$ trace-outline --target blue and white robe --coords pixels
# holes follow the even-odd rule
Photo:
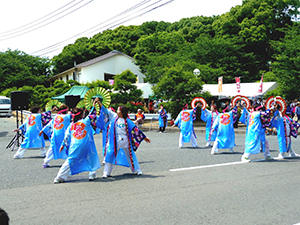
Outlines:
[[[66,159],[67,157],[67,153],[64,148],[63,152],[59,152],[61,146],[63,142],[65,133],[71,122],[71,115],[69,114],[57,114],[54,119],[43,128],[43,132],[47,134],[51,133],[50,140],[50,148],[52,149],[53,153],[53,157],[55,160],[60,159]]]
[[[220,149],[232,148],[236,146],[235,141],[234,124],[237,118],[237,111],[236,106],[232,111],[223,113],[220,113],[214,123],[212,128],[217,131],[217,139],[216,137],[217,144],[217,148]]]
[[[167,113],[165,109],[162,109],[161,111],[161,109],[157,112],[159,113],[159,117],[158,121],[159,123],[159,127],[167,127],[167,117],[168,119]],[[164,122],[163,117],[164,119],[165,117],[166,122],[164,125]]]
[[[182,110],[179,114],[174,122],[174,124],[178,126],[182,135],[182,140],[187,143],[190,142],[191,138],[191,135],[194,135],[196,139],[197,138],[195,133],[194,130],[193,123],[196,118],[196,113],[197,107],[193,108],[195,109],[189,110]]]
[[[264,153],[266,149],[265,146],[266,146],[265,129],[266,127],[270,126],[270,110],[264,111],[260,111],[248,112],[246,108],[244,108],[241,116],[240,119],[241,122],[247,125],[246,131],[245,146],[245,153],[256,154],[260,153],[261,148]]]
[[[80,120],[75,123],[71,123],[67,129],[65,135],[64,141],[63,142],[63,146],[67,148],[68,154],[67,160],[69,164],[70,168],[70,175],[74,175],[86,171],[90,172],[95,171],[101,167],[93,136],[94,132],[93,125],[95,125],[96,115],[96,111],[92,109],[91,112],[94,112],[85,118]]]
[[[210,111],[206,109],[204,111],[202,108],[201,118],[205,123],[206,121],[206,141],[215,141],[216,139],[217,134],[217,130],[214,130],[212,133],[212,127],[214,122],[217,118],[219,113]]]
[[[19,128],[21,130],[25,137],[21,145],[21,148],[40,148],[45,147],[44,135],[39,136],[39,132],[43,129],[43,126],[47,125],[50,120],[51,120],[51,113],[52,112],[48,111],[47,112],[39,114],[32,113]]]
[[[125,128],[127,133],[127,137],[129,145],[128,146],[130,158],[130,161],[128,161],[125,153],[123,148],[118,149],[118,144],[116,128],[116,122],[118,119],[117,114],[108,109],[109,119],[109,124],[107,128],[107,134],[106,139],[105,152],[104,156],[105,158],[105,162],[117,165],[126,167],[130,167],[132,171],[136,171],[136,170],[140,169],[137,158],[135,152],[138,148],[140,144],[146,137],[142,131],[128,118],[125,119]],[[101,123],[101,119],[99,116],[97,123]]]
[[[291,119],[287,116],[282,116],[280,112],[276,110],[272,119],[271,124],[271,125],[277,129],[277,133],[279,148],[280,153],[283,153],[288,152],[291,148],[291,136],[292,136],[297,139],[297,133],[300,126],[300,125]]]

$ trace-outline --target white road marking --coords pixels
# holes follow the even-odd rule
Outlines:
[[[208,168],[215,167],[226,166],[231,165],[242,164],[247,163],[249,162],[237,161],[239,162],[224,163],[220,164],[208,165],[201,166],[191,167],[183,168],[173,169],[168,170],[172,172],[179,171],[191,170],[198,169]]]
[[[172,169],[168,170],[171,172],[182,171],[198,169],[208,168],[224,166],[234,165],[248,163],[248,161],[240,161],[236,162],[226,163],[218,164],[208,165],[192,167],[182,168]],[[251,162],[256,162],[267,161],[282,160],[286,159],[297,158],[295,157],[285,156],[284,159],[276,157],[273,158],[273,160],[257,159],[249,161]]]

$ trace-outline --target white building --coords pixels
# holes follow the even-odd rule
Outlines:
[[[119,51],[114,50],[106,54],[76,65],[72,68],[63,72],[53,76],[49,80],[52,86],[54,81],[58,79],[66,82],[68,80],[75,80],[81,83],[85,83],[94,81],[98,80],[102,80],[106,81],[113,80],[115,75],[120,74],[124,71],[128,69],[137,76],[137,83],[144,83],[144,75],[139,71],[139,67],[134,64],[134,58],[131,57]]]

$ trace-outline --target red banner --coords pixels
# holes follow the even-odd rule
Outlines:
[[[235,78],[236,82],[237,92],[240,93],[240,87],[241,89],[240,84],[240,77],[237,77]]]
[[[262,75],[259,88],[258,93],[262,93],[263,91],[263,73]]]

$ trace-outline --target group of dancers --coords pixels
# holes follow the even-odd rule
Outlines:
[[[293,151],[291,144],[291,137],[296,138],[300,125],[287,115],[286,115],[284,110],[280,110],[280,105],[274,102],[270,108],[266,109],[262,103],[254,100],[248,109],[242,101],[237,101],[237,104],[232,106],[224,105],[224,109],[220,114],[217,110],[217,106],[214,104],[211,105],[209,110],[199,102],[194,109],[188,109],[188,104],[184,104],[183,110],[179,114],[176,119],[174,125],[176,125],[180,128],[179,147],[182,148],[184,142],[191,142],[192,147],[198,147],[196,136],[193,125],[193,121],[195,120],[197,107],[202,106],[201,118],[206,124],[206,146],[211,147],[211,155],[218,153],[219,149],[229,149],[230,152],[234,152],[233,148],[236,146],[235,139],[234,125],[238,120],[246,126],[245,151],[241,158],[242,161],[250,161],[250,156],[262,152],[263,152],[265,160],[272,160],[269,147],[269,143],[265,136],[266,128],[276,127],[279,147],[279,153],[278,158],[282,160],[287,152],[292,157],[296,157],[300,156]],[[238,108],[241,108],[241,115],[238,117]]]
[[[74,108],[71,113],[67,106],[63,105],[59,108],[56,116],[51,120],[51,113],[58,108],[55,107],[50,111],[41,114],[39,108],[34,108],[31,114],[19,128],[14,131],[22,131],[25,137],[13,158],[17,159],[23,158],[27,149],[40,149],[41,155],[44,159],[43,168],[51,167],[49,163],[52,159],[65,159],[65,161],[59,170],[57,175],[54,180],[55,185],[66,181],[68,175],[74,175],[85,171],[89,171],[89,180],[92,181],[97,178],[96,171],[101,165],[94,141],[94,134],[102,130],[103,142],[103,152],[105,165],[102,178],[110,177],[114,165],[130,167],[132,172],[142,176],[142,173],[135,152],[143,140],[149,143],[152,141],[128,118],[128,111],[125,106],[121,106],[114,112],[104,107],[98,97],[93,102],[94,107],[92,107],[87,116],[82,108]],[[50,140],[50,146],[46,154],[45,147],[44,134],[48,136]],[[95,105],[99,103],[100,113],[98,117]]]
[[[104,167],[102,178],[110,178],[114,165],[129,167],[133,173],[142,174],[135,152],[143,140],[150,144],[151,141],[128,116],[128,109],[124,106],[119,106],[116,113],[103,105],[99,98],[95,98],[90,112],[80,108],[74,108],[71,113],[67,105],[61,105],[58,110],[55,105],[51,111],[41,113],[39,107],[33,108],[31,114],[19,128],[14,131],[23,133],[25,138],[14,156],[15,159],[23,158],[27,149],[40,149],[41,156],[45,157],[43,161],[43,168],[50,168],[50,161],[54,159],[65,159],[53,183],[61,183],[66,181],[68,175],[74,175],[85,171],[89,171],[89,180],[93,182],[97,177],[96,170],[101,167],[94,139],[94,134],[102,132]],[[188,104],[184,104],[182,111],[178,114],[173,126],[177,125],[180,129],[179,148],[183,147],[184,143],[191,142],[192,147],[198,148],[196,136],[194,129],[193,122],[196,118],[197,107],[201,107],[201,118],[206,124],[206,146],[211,148],[211,155],[218,153],[220,149],[229,149],[230,152],[234,152],[235,140],[234,124],[238,120],[246,125],[245,151],[241,158],[242,161],[250,161],[250,156],[262,152],[266,160],[273,159],[270,153],[269,144],[265,136],[265,128],[272,127],[277,129],[279,148],[279,158],[283,160],[285,152],[294,157],[300,156],[293,151],[291,144],[291,136],[296,138],[300,125],[279,109],[279,105],[275,103],[267,110],[261,103],[255,102],[248,109],[240,100],[236,105],[224,108],[223,112],[218,112],[216,104],[212,104],[209,111],[200,101],[193,109],[189,109]],[[166,124],[166,112],[162,105],[161,110],[160,126],[164,131]],[[50,143],[49,151],[46,151],[44,136],[48,136]],[[57,115],[52,119],[52,111],[58,111]],[[100,111],[98,116],[95,105],[99,105]],[[237,116],[239,107],[241,111],[241,116]]]

